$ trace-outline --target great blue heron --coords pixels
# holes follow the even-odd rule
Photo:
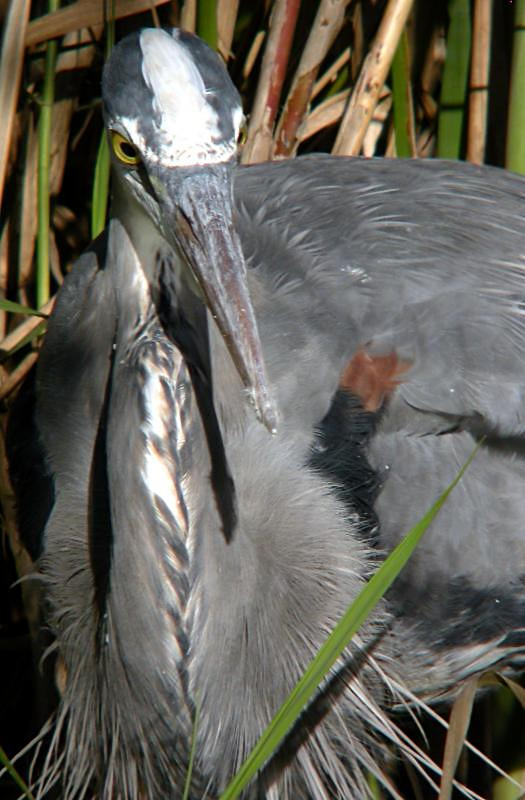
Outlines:
[[[384,711],[394,696],[449,697],[462,679],[495,665],[519,665],[523,654],[525,475],[522,446],[525,412],[524,342],[525,179],[502,171],[443,162],[337,159],[322,155],[238,169],[235,158],[242,113],[239,98],[217,56],[194,36],[178,31],[143,30],[117,44],[103,74],[103,101],[114,166],[114,206],[107,230],[79,260],[60,292],[39,361],[34,401],[21,399],[9,454],[24,538],[44,577],[47,619],[66,675],[47,784],[62,770],[64,798],[180,798],[195,715],[197,744],[192,797],[215,796],[231,776],[380,556],[395,544],[455,475],[482,432],[488,440],[388,599],[370,619],[323,693],[324,711],[264,774],[246,796],[274,798],[362,798],[368,793],[367,770],[378,775],[389,742],[411,750]]]

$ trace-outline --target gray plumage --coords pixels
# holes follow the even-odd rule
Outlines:
[[[147,48],[192,56],[208,89],[220,64],[193,36],[150,31],[124,40],[105,69],[104,96],[108,125],[138,117],[137,140],[151,147],[129,180],[118,165],[113,215],[106,231],[80,259],[61,289],[39,360],[34,414],[44,487],[52,486],[52,508],[40,541],[27,523],[25,533],[45,581],[48,619],[67,677],[42,793],[61,771],[64,797],[180,798],[196,709],[198,713],[193,797],[216,796],[242,761],[336,621],[378,563],[454,477],[482,433],[489,438],[398,582],[338,665],[322,700],[330,710],[299,743],[287,742],[293,755],[287,767],[273,762],[246,796],[274,798],[360,798],[368,793],[367,770],[386,780],[382,765],[391,744],[422,765],[424,760],[384,711],[418,693],[424,701],[453,696],[461,680],[495,666],[520,668],[523,656],[525,473],[522,455],[524,371],[525,179],[496,169],[443,162],[338,159],[322,155],[244,168],[213,164],[212,144],[221,154],[235,132],[235,92],[221,71],[212,104],[220,120],[200,166],[165,167],[152,159],[163,119],[158,93],[149,101],[159,126],[146,125],[144,97],[158,85],[149,80]],[[266,372],[250,386],[209,312],[206,325],[192,270],[197,238],[181,241],[183,226],[196,230],[186,199],[187,179],[205,188],[211,158],[214,179],[233,189],[233,227],[242,249]],[[326,426],[347,368],[359,351],[378,358],[395,355],[403,366],[364,435],[363,452],[378,477],[377,526],[367,529],[344,487],[356,465],[348,451],[347,479],[329,462],[338,436]],[[225,512],[208,476],[221,463],[233,481],[235,516],[230,542],[225,534]],[[274,437],[256,419],[249,397],[271,427],[265,380],[280,420]],[[202,408],[210,392],[220,428],[219,443],[203,422]],[[25,450],[19,443],[11,451],[12,476],[22,504],[25,490],[18,465]],[[163,169],[184,204],[184,213],[162,194]],[[359,412],[349,406],[342,411],[350,432]],[[201,237],[221,222],[216,206]]]

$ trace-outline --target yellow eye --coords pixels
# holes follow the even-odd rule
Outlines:
[[[135,166],[139,164],[141,160],[140,156],[137,150],[131,142],[130,142],[119,133],[115,131],[111,131],[111,141],[114,152],[119,161],[129,166]]]
[[[247,139],[248,128],[246,122],[244,122],[241,127],[238,135],[237,142],[238,147],[242,147],[245,143]]]

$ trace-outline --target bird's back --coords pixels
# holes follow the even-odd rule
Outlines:
[[[310,436],[333,407],[338,390],[357,399],[371,417],[364,451],[380,488],[372,506],[378,520],[377,545],[387,553],[432,504],[464,464],[481,435],[487,437],[470,468],[416,551],[392,595],[392,606],[414,630],[414,640],[430,662],[433,648],[438,664],[425,678],[435,688],[461,672],[461,658],[466,672],[491,662],[490,646],[475,661],[473,643],[502,640],[525,622],[525,511],[523,446],[525,371],[525,179],[500,169],[439,161],[340,159],[315,155],[293,161],[242,168],[236,174],[235,190],[243,247],[252,269],[256,310],[271,380],[275,381],[284,424],[292,426],[300,439],[308,429]],[[324,470],[337,482],[343,432],[329,444],[339,453]],[[346,480],[351,486],[357,467],[349,466]],[[468,644],[460,654],[461,638]]]

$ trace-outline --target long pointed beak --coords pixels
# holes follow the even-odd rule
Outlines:
[[[174,200],[176,242],[193,272],[200,289],[225,341],[237,370],[254,406],[258,417],[272,434],[277,427],[277,415],[270,392],[256,320],[248,288],[246,267],[239,238],[233,226],[231,165],[221,164],[195,169],[178,184]]]

